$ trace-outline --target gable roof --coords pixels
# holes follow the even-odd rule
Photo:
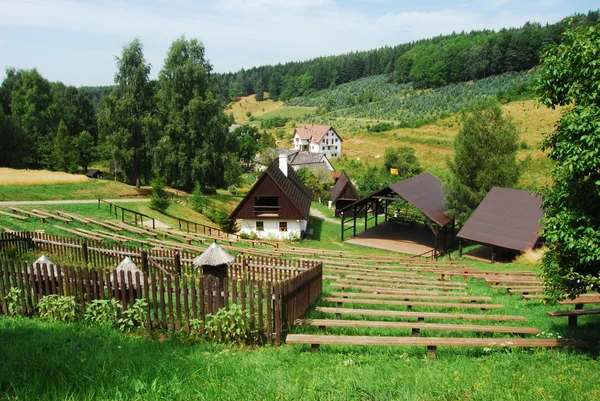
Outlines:
[[[539,221],[543,217],[542,204],[542,199],[539,195],[534,196],[529,191],[498,187],[493,187],[467,221],[457,235],[457,237],[485,244],[518,251],[523,251],[533,248],[538,238],[542,226]]]
[[[342,173],[332,189],[332,194],[331,199],[334,204],[337,201],[341,194],[343,194],[344,190],[349,187],[354,195],[354,199],[359,199],[358,193],[356,189],[351,181],[345,171],[342,171]]]
[[[342,140],[332,126],[311,124],[309,125],[303,125],[302,127],[298,127],[294,130],[299,136],[301,140],[311,140],[315,143],[319,143],[325,136],[330,129],[334,131],[340,140]]]
[[[428,217],[439,225],[444,226],[452,221],[445,215],[445,197],[443,191],[443,185],[441,181],[431,173],[427,172],[396,183],[391,185],[390,188],[404,199],[419,209]]]
[[[279,167],[279,160],[275,159],[230,215],[230,219],[235,219],[238,212],[247,201],[251,200],[255,189],[263,183],[266,177],[270,177],[283,192],[284,194],[303,217],[308,221],[310,210],[310,206],[312,199],[312,193],[304,184],[298,175],[294,171],[292,167],[288,164],[288,175],[283,174]]]

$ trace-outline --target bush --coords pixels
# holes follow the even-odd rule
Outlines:
[[[90,323],[104,325],[116,326],[118,320],[119,312],[122,308],[121,304],[113,298],[109,300],[95,300],[88,304],[85,312],[84,319]]]
[[[529,148],[528,144],[524,141],[523,140],[520,144],[520,148],[523,150],[527,150]]]
[[[158,211],[163,212],[169,207],[170,203],[169,194],[166,192],[164,183],[162,179],[156,179],[152,181],[152,194],[150,200],[150,208]]]
[[[12,287],[8,293],[4,298],[5,302],[7,303],[8,313],[9,316],[19,316],[24,314],[23,301],[24,299],[23,292],[20,288]]]
[[[394,129],[394,125],[392,123],[388,123],[382,122],[384,123],[379,123],[372,126],[368,126],[367,130],[370,132],[383,132],[388,131]]]
[[[204,195],[201,186],[198,184],[196,184],[193,190],[191,198],[191,208],[199,213],[203,213],[208,203],[207,199]]]
[[[220,309],[215,313],[207,315],[206,324],[207,333],[210,337],[214,338],[223,343],[244,343],[250,340],[252,333],[249,326],[249,314],[247,310],[243,310],[239,305],[233,303],[228,310],[224,308]],[[218,336],[220,326],[221,337]]]
[[[276,117],[266,118],[261,121],[261,128],[265,129],[269,129],[278,127],[282,127],[286,125],[286,123],[291,119],[288,117],[274,116]]]
[[[43,319],[47,319],[53,321],[71,322],[76,320],[76,313],[77,305],[73,296],[63,296],[56,294],[48,295],[41,298],[38,303],[39,316]]]
[[[145,299],[137,299],[132,307],[128,309],[121,312],[121,317],[117,321],[117,326],[120,331],[125,332],[129,332],[139,326],[143,326],[144,320],[145,322],[144,316],[147,312],[148,304]]]

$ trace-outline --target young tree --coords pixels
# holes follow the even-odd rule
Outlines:
[[[75,148],[77,149],[78,157],[78,164],[82,167],[84,171],[87,171],[89,166],[94,160],[94,138],[89,132],[84,130],[78,136],[75,141]]]
[[[393,168],[398,170],[398,179],[400,180],[409,178],[421,173],[420,163],[415,154],[415,150],[410,147],[399,147],[395,148],[386,148],[384,156],[384,164],[385,168],[388,172]]]
[[[150,208],[158,211],[163,212],[169,207],[170,203],[169,195],[165,189],[165,186],[163,180],[159,178],[155,178],[152,182],[152,192],[150,200]]]
[[[448,183],[444,187],[448,216],[464,223],[493,186],[512,187],[518,182],[520,171],[516,158],[518,147],[518,132],[510,119],[503,117],[502,111],[499,105],[495,104],[488,107],[477,110],[469,116],[463,116],[462,127],[455,140],[455,154],[453,160],[449,159],[448,164],[451,175]]]
[[[554,131],[548,134],[544,140],[543,147],[555,164],[552,174],[553,185],[546,187],[543,193],[543,207],[545,211],[544,235],[548,249],[543,258],[543,275],[548,294],[558,300],[566,293],[573,297],[591,287],[596,289],[599,284],[600,264],[600,143],[600,65],[599,61],[600,47],[600,24],[582,29],[572,27],[564,33],[563,43],[549,47],[543,56],[538,84],[539,101],[549,107],[566,106]]]
[[[143,54],[143,47],[140,40],[136,39],[123,47],[122,56],[117,59],[117,72],[115,76],[116,87],[112,93],[106,97],[98,118],[98,124],[103,135],[110,144],[111,152],[119,167],[123,170],[128,183],[140,186],[142,180],[146,180],[150,177],[152,164],[151,150],[156,140],[156,126],[154,106],[154,90],[149,78],[151,67],[145,60]]]
[[[313,193],[314,198],[319,198],[323,190],[323,186],[319,180],[316,174],[313,173],[313,171],[307,168],[301,168],[297,170],[296,169],[296,173],[303,182],[306,187]]]
[[[69,135],[67,127],[63,120],[60,120],[58,130],[53,140],[53,167],[60,171],[69,172],[75,172],[78,165],[78,157],[77,150],[74,144],[73,138]]]

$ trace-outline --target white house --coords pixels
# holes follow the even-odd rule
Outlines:
[[[304,184],[287,162],[287,155],[281,154],[277,160],[273,161],[244,198],[231,214],[230,218],[235,220],[240,226],[242,234],[254,235],[258,238],[264,239],[283,240],[302,237],[307,226],[312,198],[312,193]]]
[[[340,157],[342,154],[342,140],[335,130],[330,126],[311,124],[295,128],[293,136],[294,149],[301,151],[306,151],[312,153],[322,153],[329,157]]]

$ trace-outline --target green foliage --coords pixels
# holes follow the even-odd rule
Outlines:
[[[63,120],[61,120],[56,134],[53,141],[53,166],[58,170],[72,173],[76,171],[78,164],[78,155],[75,141],[70,136]]]
[[[385,122],[381,122],[374,125],[370,126],[367,127],[368,132],[383,132],[391,130],[394,128],[394,125],[390,123]]]
[[[393,84],[388,82],[385,76],[365,78],[327,90],[314,93],[286,103],[287,106],[302,106],[323,107],[327,104],[331,111],[325,115],[308,114],[298,117],[298,121],[332,125],[337,125],[335,118],[340,117],[360,118],[378,120],[391,120],[398,121],[398,128],[416,128],[450,116],[459,112],[475,110],[482,102],[495,101],[501,93],[505,99],[516,100],[509,97],[515,87],[532,85],[536,76],[536,72],[523,72],[521,73],[509,73],[483,79],[470,83],[451,84],[440,88],[424,91],[415,89],[412,84]],[[373,102],[360,104],[349,100],[353,99],[365,92],[372,93]],[[353,127],[351,131],[355,132],[361,127]]]
[[[357,189],[361,197],[366,197],[400,180],[401,180],[398,176],[390,174],[390,171],[384,167],[379,168],[375,166],[367,166],[364,172],[357,176],[356,181]]]
[[[312,170],[308,168],[301,168],[295,171],[295,172],[303,182],[306,187],[311,191],[315,199],[319,198],[324,190],[324,185],[320,181],[316,174]]]
[[[207,315],[206,322],[206,329],[209,336],[216,339],[221,342],[226,343],[245,343],[251,339],[252,332],[249,325],[249,314],[247,310],[243,310],[242,307],[236,304],[231,304],[229,309],[221,308],[217,312]]]
[[[53,321],[71,322],[76,320],[77,305],[73,296],[63,296],[56,294],[46,295],[39,300],[37,307],[41,318]]]
[[[119,313],[122,309],[121,303],[114,299],[109,299],[105,300],[94,300],[90,303],[86,305],[86,310],[84,316],[84,320],[88,321],[89,323],[103,325],[116,326],[119,317]]]
[[[84,130],[79,135],[75,140],[75,147],[78,154],[78,164],[82,167],[84,171],[87,171],[89,166],[94,160],[95,156],[94,147],[94,138],[88,131]]]
[[[165,188],[164,181],[159,178],[155,178],[152,182],[152,193],[150,199],[150,208],[158,211],[163,212],[169,207],[170,203],[169,195]]]
[[[406,147],[398,147],[396,148],[386,148],[384,156],[384,167],[388,172],[393,168],[398,170],[398,181],[404,179],[420,174],[422,171],[419,161],[416,156],[414,148]]]
[[[448,164],[451,175],[450,180],[444,188],[448,216],[463,224],[493,186],[512,187],[517,183],[520,173],[516,158],[518,147],[518,133],[510,119],[503,117],[501,109],[496,103],[488,107],[477,110],[470,116],[463,116],[462,126],[455,140],[455,154],[453,159],[448,159]]]
[[[210,207],[205,209],[204,215],[217,224],[220,228],[222,230],[229,233],[233,233],[238,232],[239,228],[234,219],[230,219],[228,214],[223,209]]]
[[[20,316],[24,314],[23,301],[24,303],[24,295],[22,290],[15,287],[11,287],[9,291],[4,298],[4,301],[7,303],[8,313],[9,316]]]
[[[270,129],[280,127],[284,127],[290,119],[289,117],[277,116],[273,116],[275,117],[265,118],[261,119],[261,128],[264,129]]]
[[[549,107],[567,106],[555,130],[546,136],[542,146],[555,165],[552,174],[553,184],[543,190],[543,207],[545,211],[544,234],[548,248],[543,259],[543,276],[547,286],[547,293],[554,299],[558,299],[566,293],[573,297],[580,293],[586,292],[588,287],[598,289],[600,272],[600,198],[600,88],[597,84],[600,80],[600,65],[597,58],[600,53],[600,25],[579,29],[574,24],[564,35],[562,44],[549,47],[543,57],[538,87],[539,102]]]
[[[208,204],[208,200],[203,193],[202,188],[198,182],[194,187],[192,194],[190,203],[193,210],[200,213],[204,213],[204,210]]]
[[[130,332],[136,328],[144,325],[145,320],[145,316],[147,312],[148,304],[145,299],[136,299],[133,306],[126,310],[122,310],[118,319],[116,323],[119,330],[123,332]]]

